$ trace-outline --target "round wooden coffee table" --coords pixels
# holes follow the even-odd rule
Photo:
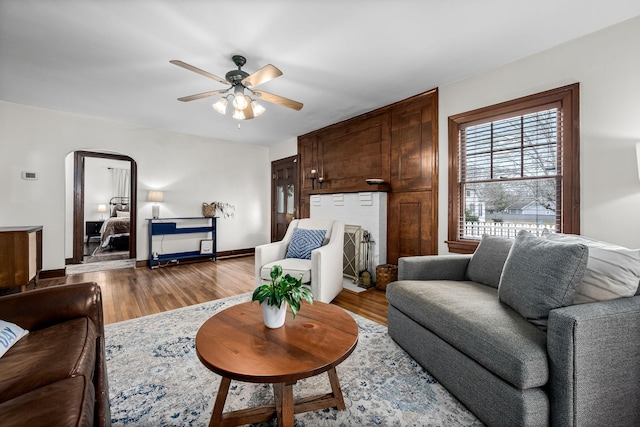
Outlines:
[[[247,302],[226,309],[216,314],[203,324],[196,335],[196,350],[202,364],[222,377],[209,426],[236,425],[270,421],[275,415],[279,426],[294,426],[293,414],[333,407],[342,410],[346,409],[335,367],[347,358],[355,349],[358,336],[358,326],[352,317],[339,307],[319,302],[310,305],[305,302],[294,320],[288,311],[285,325],[277,329],[270,329],[264,326],[261,306],[256,302]],[[223,413],[225,403],[231,380],[236,380],[255,383],[272,383],[274,391],[274,404]],[[297,401],[293,399],[293,386],[298,380],[316,375],[327,371],[332,390],[331,393],[303,398]]]

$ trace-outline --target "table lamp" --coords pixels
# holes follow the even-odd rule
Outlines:
[[[104,218],[104,212],[107,212],[107,209],[106,204],[99,204],[97,209],[100,214],[101,214],[100,219],[103,220]]]
[[[155,203],[152,207],[152,217],[155,219],[159,218],[159,207],[158,202],[163,202],[164,200],[164,195],[162,191],[149,191],[148,194],[147,200]]]

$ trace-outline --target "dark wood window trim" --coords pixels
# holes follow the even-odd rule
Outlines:
[[[580,234],[580,184],[579,161],[579,83],[570,85],[463,113],[449,117],[448,122],[449,152],[449,160],[448,241],[449,251],[455,253],[473,253],[480,241],[468,239],[461,239],[458,228],[461,205],[460,187],[458,181],[460,165],[459,161],[460,151],[459,143],[461,127],[469,123],[480,121],[489,121],[495,118],[507,116],[515,112],[521,111],[556,102],[560,104],[560,112],[563,123],[563,133],[560,137],[560,143],[562,147],[562,199],[560,223],[560,231],[564,233]]]

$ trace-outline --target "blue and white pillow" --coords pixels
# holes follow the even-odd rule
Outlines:
[[[326,230],[295,228],[286,253],[286,258],[311,259],[311,252],[322,245]]]
[[[19,339],[28,334],[28,331],[22,328],[15,324],[6,321],[0,320],[0,357],[2,357]]]

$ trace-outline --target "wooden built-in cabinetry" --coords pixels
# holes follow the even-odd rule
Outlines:
[[[437,162],[438,114],[438,93],[436,89],[405,100],[298,137],[299,169],[299,217],[308,217],[310,212],[310,194],[389,190],[387,232],[387,262],[396,264],[398,258],[404,256],[437,254],[437,192],[438,166]],[[320,191],[317,179],[313,190],[309,174],[313,168],[325,179]],[[387,184],[380,187],[367,185],[367,178],[382,178]]]
[[[37,285],[38,275],[42,269],[42,226],[35,226],[31,227],[0,227],[0,287],[20,287],[21,292],[25,290],[27,285],[34,279]]]

